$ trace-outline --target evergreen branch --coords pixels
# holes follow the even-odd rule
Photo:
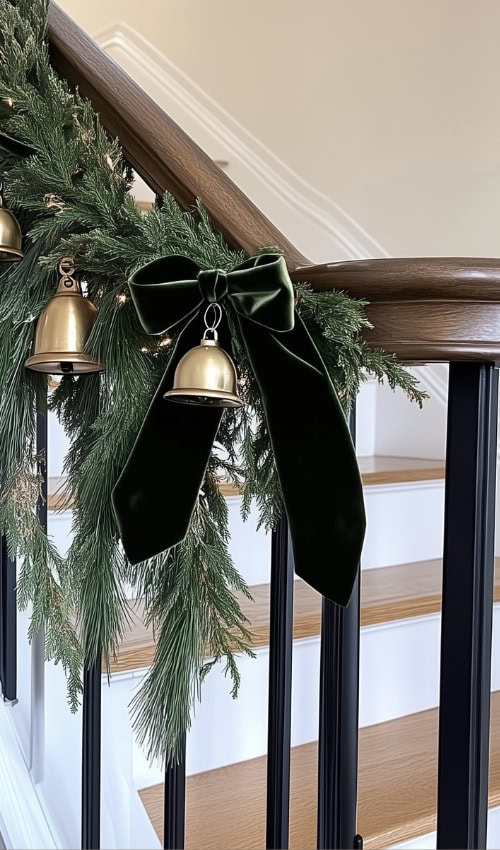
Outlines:
[[[242,514],[247,517],[255,500],[261,526],[273,529],[283,510],[282,496],[259,391],[230,309],[228,315],[240,381],[239,392],[247,407],[225,412],[186,540],[165,554],[132,568],[123,556],[111,507],[111,492],[127,458],[173,348],[166,339],[146,338],[130,299],[127,282],[132,271],[159,256],[185,254],[204,268],[229,269],[245,259],[215,231],[201,204],[184,213],[168,193],[161,207],[142,216],[130,194],[132,173],[116,140],[110,140],[90,104],[74,93],[50,66],[47,39],[47,0],[0,0],[0,132],[28,144],[36,153],[22,160],[0,145],[0,178],[5,184],[6,201],[18,217],[26,234],[26,256],[20,265],[0,269],[0,526],[6,534],[11,552],[23,556],[18,591],[21,606],[32,605],[31,636],[44,628],[46,655],[67,670],[69,703],[75,709],[80,687],[80,666],[117,651],[128,615],[125,582],[144,598],[146,618],[159,636],[154,662],[132,706],[137,734],[151,756],[174,761],[205,676],[219,661],[230,678],[233,697],[239,686],[238,654],[251,654],[251,636],[238,599],[250,593],[228,556],[228,508],[217,486],[220,475],[243,485]],[[105,376],[64,377],[49,401],[72,441],[64,466],[74,500],[73,538],[66,560],[61,557],[37,521],[34,510],[39,490],[35,438],[36,397],[46,392],[45,377],[28,372],[23,366],[32,346],[36,320],[54,292],[58,264],[63,255],[71,256],[99,315],[86,348],[106,364]],[[361,333],[368,325],[363,305],[338,292],[315,293],[304,283],[297,287],[298,308],[323,358],[347,413],[367,372],[401,389],[420,405],[424,396],[413,377],[392,356],[366,346]]]
[[[253,654],[250,648],[251,635],[234,592],[238,591],[248,597],[250,592],[233,565],[227,549],[227,508],[218,489],[215,475],[208,473],[186,538],[163,558],[155,559],[154,566],[145,573],[142,587],[149,604],[148,620],[159,631],[155,657],[144,683],[132,703],[134,725],[139,743],[145,746],[149,759],[161,758],[173,763],[180,755],[179,747],[183,731],[189,727],[193,705],[200,696],[201,685],[208,671],[221,659],[225,659],[225,671],[232,679],[232,696],[237,697],[239,682],[236,660],[236,653]],[[205,661],[207,653],[213,657]]]

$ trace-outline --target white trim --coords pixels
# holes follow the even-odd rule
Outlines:
[[[16,848],[56,850],[58,845],[50,828],[33,785],[20,748],[15,733],[9,713],[16,709],[8,705],[0,704],[0,831],[7,849]]]
[[[361,632],[366,634],[405,629],[409,629],[419,624],[424,625],[434,622],[439,622],[441,618],[441,612],[425,614],[394,620],[388,620],[384,622],[369,625],[361,627]],[[411,566],[410,562],[407,566]],[[499,603],[496,607],[500,607]],[[414,562],[417,564],[420,562]]]
[[[43,627],[34,635],[31,644],[31,715],[30,738],[30,764],[33,783],[39,783],[43,781],[44,775],[45,743],[45,631]]]
[[[444,474],[442,478],[417,481],[413,481],[397,483],[365,484],[364,489],[369,490],[370,494],[383,494],[405,492],[419,490],[425,490],[442,489],[444,484]]]
[[[448,364],[440,363],[417,367],[412,367],[411,371],[416,375],[426,389],[430,390],[433,397],[441,404],[446,407],[447,406],[448,384]]]
[[[243,190],[249,192],[248,180],[255,188],[254,199],[261,208],[267,206],[262,194],[269,198],[274,195],[274,204],[279,203],[288,217],[299,215],[308,231],[315,231],[315,243],[322,241],[326,251],[335,246],[343,259],[389,256],[383,247],[334,201],[302,178],[251,133],[154,46],[132,27],[120,22],[101,30],[94,37],[103,49],[109,52],[140,85],[182,126],[202,148],[208,139],[217,152],[216,157],[228,159],[231,176],[237,168],[245,175]],[[300,248],[317,261],[335,259],[335,255],[319,258],[303,244]],[[286,229],[274,216],[275,223],[286,233]]]

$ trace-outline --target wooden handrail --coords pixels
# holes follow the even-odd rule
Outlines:
[[[105,52],[54,2],[49,3],[49,34],[52,63],[58,72],[89,98],[109,133],[119,138],[127,157],[137,172],[156,193],[169,190],[184,208],[189,208],[198,197],[207,209],[215,225],[232,244],[250,253],[264,246],[278,246],[283,250],[293,281],[308,281],[315,290],[339,289],[369,302],[366,313],[375,328],[366,332],[367,342],[393,352],[407,362],[466,360],[500,361],[500,260],[460,258],[383,259],[312,265],[215,164]]]
[[[52,63],[58,72],[91,101],[104,126],[113,137],[118,137],[132,166],[155,193],[170,191],[184,208],[189,208],[198,197],[208,210],[215,225],[232,244],[250,253],[263,246],[278,245],[283,248],[290,268],[302,265],[308,261],[243,193],[217,165],[187,135],[56,3],[51,2],[49,8],[49,34]]]
[[[338,289],[346,292],[352,297],[368,301],[366,311],[373,328],[364,333],[367,342],[393,352],[405,362],[481,361],[500,362],[500,260],[489,258],[468,258],[439,258],[375,259],[308,266],[291,271],[292,280],[298,281],[307,279],[316,291]]]

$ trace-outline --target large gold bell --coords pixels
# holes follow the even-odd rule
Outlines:
[[[73,261],[69,258],[64,258],[59,267],[61,278],[56,292],[42,312],[38,320],[35,338],[34,353],[25,363],[26,367],[36,371],[53,374],[78,374],[102,371],[105,367],[91,355],[83,351],[95,320],[97,312],[95,306],[83,296],[80,285],[73,276],[74,272]]]
[[[215,331],[213,340],[203,338],[198,346],[187,352],[180,360],[175,371],[173,389],[164,394],[164,398],[177,402],[189,404],[220,407],[241,407],[243,403],[236,394],[236,387],[237,377],[235,367],[230,357],[219,345]]]
[[[2,200],[0,194],[0,262],[18,261],[23,258],[22,245],[22,234],[20,226],[14,215],[2,205]]]

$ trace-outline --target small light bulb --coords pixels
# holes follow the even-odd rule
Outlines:
[[[163,337],[159,343],[159,347],[166,347],[170,345],[172,343],[172,339],[169,337]]]
[[[142,353],[149,353],[149,349],[146,347],[142,347],[141,350]]]
[[[123,305],[127,303],[128,299],[127,295],[125,293],[121,293],[116,296],[116,298],[117,302],[122,305]]]

